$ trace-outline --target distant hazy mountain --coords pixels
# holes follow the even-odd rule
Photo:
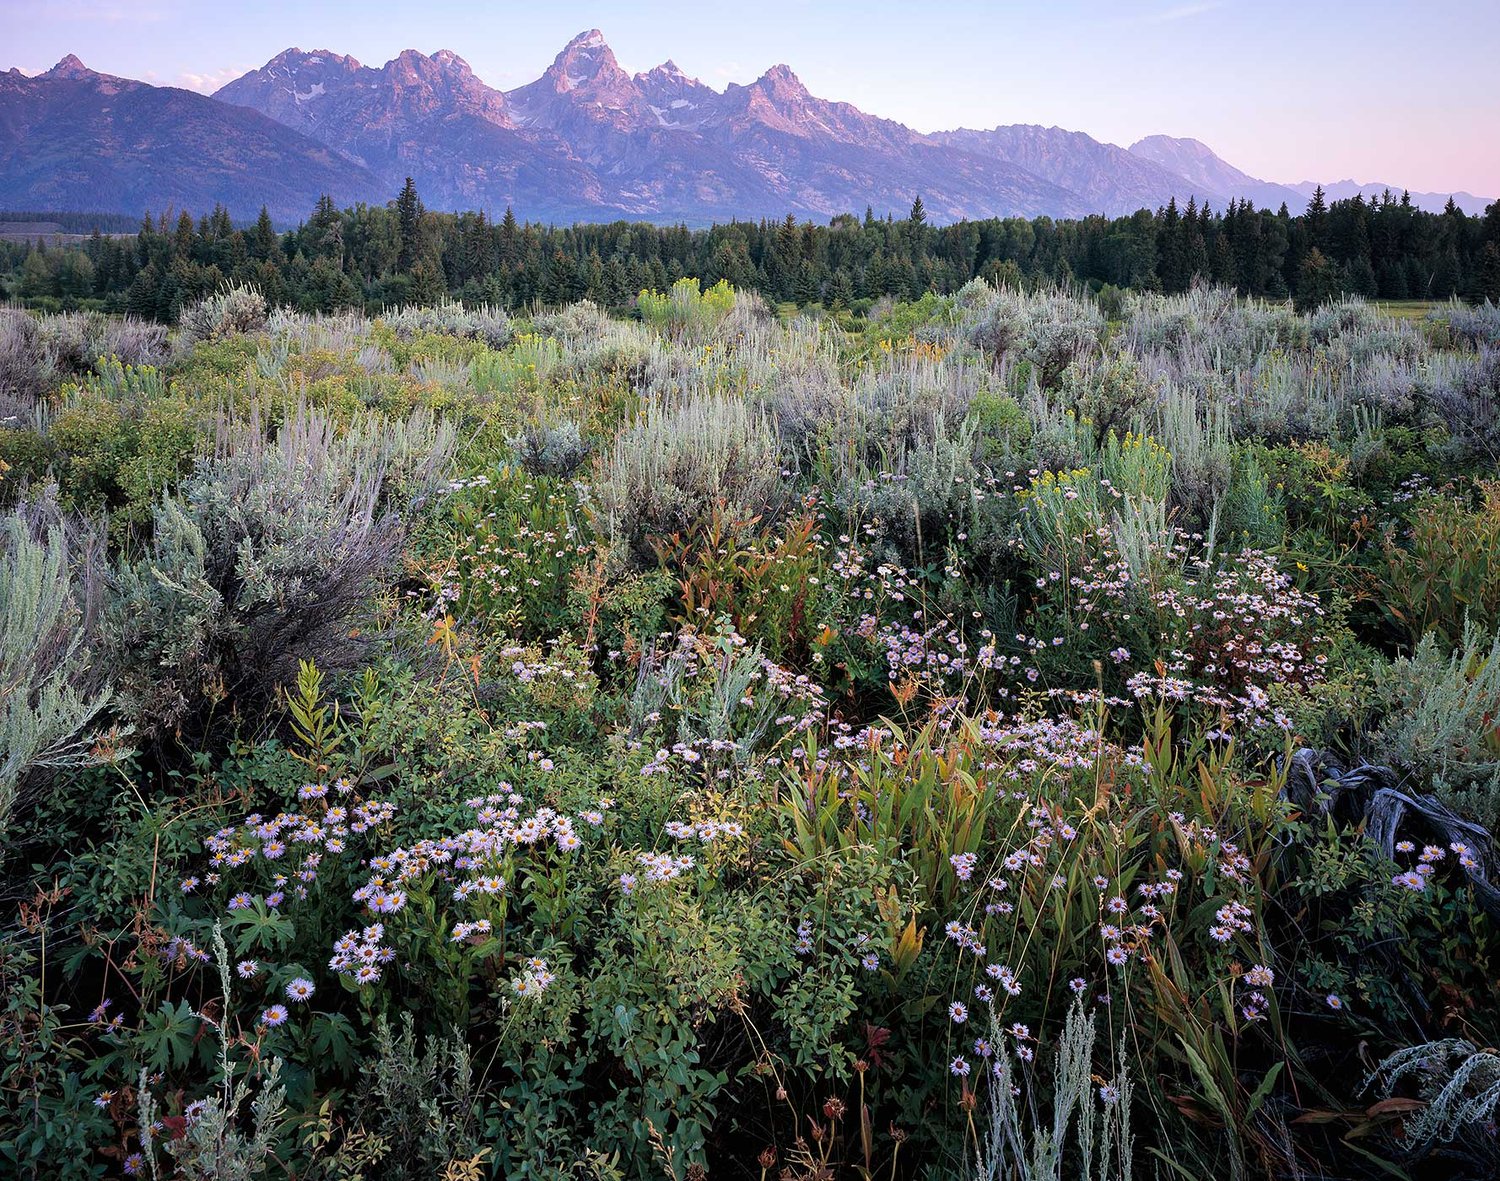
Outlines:
[[[1116,215],[1144,208],[1156,209],[1175,196],[1182,205],[1191,197],[1221,207],[1227,204],[1231,191],[1181,174],[1158,162],[1111,144],[1103,143],[1083,133],[1033,125],[1011,125],[980,131],[964,129],[937,133],[929,138],[945,145],[1005,160],[1079,195],[1091,211]]]
[[[1442,212],[1451,196],[1458,208],[1470,214],[1481,214],[1494,198],[1479,197],[1464,191],[1449,193],[1410,191],[1408,195],[1414,205],[1431,212]],[[1383,192],[1388,191],[1399,198],[1403,190],[1401,186],[1383,183],[1359,183],[1349,179],[1322,184],[1326,201],[1345,200],[1360,194],[1367,200],[1380,198]],[[1312,196],[1319,182],[1304,181],[1290,186],[1304,202]]]
[[[1204,144],[1195,139],[1154,135],[1142,139],[1130,146],[1129,152],[1136,157],[1153,162],[1206,191],[1221,195],[1218,204],[1221,209],[1225,199],[1249,199],[1258,207],[1277,209],[1285,202],[1291,212],[1300,212],[1307,200],[1289,187],[1252,177],[1221,159]]]
[[[239,214],[253,214],[263,203],[281,220],[303,219],[324,191],[342,203],[384,193],[386,185],[371,172],[321,143],[257,112],[232,107],[190,91],[160,87],[93,72],[70,54],[49,71],[32,79],[13,69],[0,74],[0,206],[11,208],[140,212],[174,207],[203,213],[220,202]]]
[[[1258,180],[1229,165],[1198,140],[1155,135],[1143,139],[1129,147],[1131,153],[1159,164],[1193,183],[1225,195],[1251,199],[1256,205],[1276,209],[1284,201],[1292,212],[1300,212],[1314,193],[1320,182],[1308,181],[1287,185]],[[1359,184],[1351,180],[1322,183],[1326,201],[1350,199],[1358,193],[1369,199],[1378,199],[1387,190],[1397,197],[1403,192],[1402,186],[1382,183]],[[1432,212],[1440,212],[1445,206],[1450,194],[1412,191],[1408,194],[1414,205]],[[1452,196],[1456,204],[1467,213],[1480,214],[1494,199],[1457,191]]]
[[[1301,211],[1313,186],[1281,186],[1247,176],[1196,141],[1153,135],[1125,149],[1073,131],[1025,125],[926,134],[810,93],[786,65],[775,65],[752,83],[718,90],[686,75],[670,61],[634,76],[622,70],[600,32],[592,29],[569,42],[538,80],[505,93],[484,84],[458,54],[405,51],[379,68],[331,51],[289,49],[208,97],[95,74],[70,57],[40,78],[0,73],[0,204],[38,208],[160,209],[169,204],[201,210],[219,201],[244,218],[266,203],[280,220],[304,218],[323,191],[340,201],[388,201],[409,174],[429,207],[515,211],[524,218],[559,221],[629,218],[697,223],[738,217],[825,217],[869,207],[902,215],[918,193],[937,222],[996,215],[1115,215],[1193,198],[1221,209],[1233,198]],[[1446,202],[1446,195],[1412,194],[1425,206]],[[1483,208],[1483,199],[1455,194],[1465,209]],[[1330,200],[1347,194],[1325,185]]]

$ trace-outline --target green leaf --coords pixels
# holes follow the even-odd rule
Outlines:
[[[1267,1072],[1265,1076],[1250,1097],[1246,1111],[1247,1119],[1253,1116],[1268,1096],[1284,1066],[1284,1061],[1277,1061]]]

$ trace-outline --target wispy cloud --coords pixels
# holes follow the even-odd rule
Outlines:
[[[233,66],[202,73],[186,72],[179,74],[173,84],[179,87],[207,94],[214,92],[229,82],[247,72],[254,67],[242,66]]]

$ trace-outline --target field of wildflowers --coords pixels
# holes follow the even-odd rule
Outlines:
[[[1175,297],[968,288],[852,318],[780,317],[753,296],[685,280],[618,317],[585,303],[519,318],[460,305],[316,318],[233,288],[187,311],[176,333],[57,315],[0,331],[1,373],[34,375],[0,390],[0,1148],[0,1173],[20,1178],[607,1179],[1493,1177],[1500,1168],[1500,871],[1500,310],[1454,306],[1413,322],[1349,301],[1302,314],[1207,288]]]

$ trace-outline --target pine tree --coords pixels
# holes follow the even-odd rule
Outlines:
[[[925,208],[921,197],[918,193],[915,198],[909,214],[908,220],[914,228],[918,228],[925,224],[926,219]]]
[[[1189,276],[1186,270],[1186,247],[1183,237],[1183,223],[1175,202],[1175,197],[1171,197],[1161,216],[1159,233],[1160,243],[1157,269],[1163,289],[1170,294],[1187,290]]]
[[[251,256],[258,261],[278,260],[281,255],[280,243],[266,206],[263,204],[250,240]]]
[[[512,209],[508,205],[500,227],[499,240],[499,253],[501,266],[507,270],[515,268],[520,260],[520,231]]]
[[[1481,299],[1500,304],[1500,245],[1495,241],[1490,241],[1485,244],[1480,256],[1476,271],[1476,295]]]
[[[1309,202],[1304,217],[1308,233],[1309,242],[1312,247],[1321,251],[1325,248],[1327,240],[1327,219],[1328,209],[1323,188],[1320,183]]]
[[[395,204],[398,217],[399,250],[397,268],[400,273],[410,274],[419,258],[421,251],[421,221],[423,209],[412,177],[408,176]]]
[[[1337,268],[1317,247],[1313,247],[1303,261],[1298,276],[1295,301],[1298,311],[1306,311],[1314,309],[1334,298],[1339,292],[1339,278]]]

